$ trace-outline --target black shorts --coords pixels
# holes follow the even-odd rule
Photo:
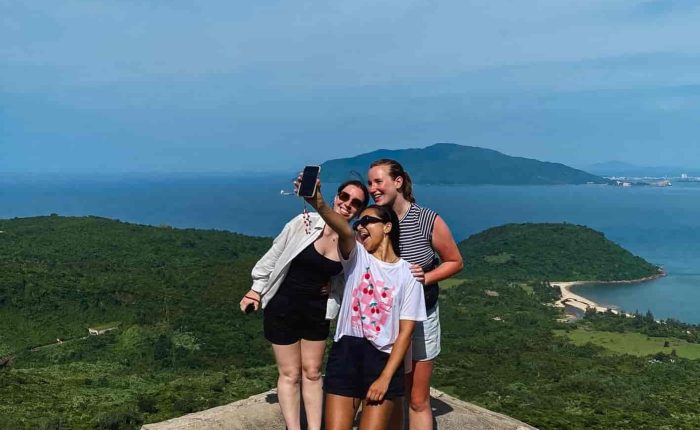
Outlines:
[[[329,334],[330,321],[325,319],[326,313],[327,297],[290,296],[279,292],[270,301],[264,309],[264,337],[273,344],[282,345],[291,345],[302,339],[312,341],[321,341],[326,340]]]
[[[356,398],[365,398],[370,386],[381,374],[389,358],[389,353],[379,351],[366,339],[344,335],[338,342],[334,342],[329,353],[324,381],[324,389],[325,393]],[[403,396],[405,391],[404,366],[403,361],[392,377],[384,399],[391,399]]]

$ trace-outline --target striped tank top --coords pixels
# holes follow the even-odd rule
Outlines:
[[[423,268],[424,272],[428,272],[434,269],[439,263],[437,254],[432,246],[432,233],[437,213],[430,209],[422,207],[412,203],[409,209],[403,218],[399,221],[400,233],[400,246],[401,258],[412,264],[418,264]],[[428,310],[435,306],[438,300],[439,290],[438,283],[427,285],[424,286],[424,291],[426,306]]]

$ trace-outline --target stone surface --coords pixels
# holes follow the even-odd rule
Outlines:
[[[272,390],[237,402],[162,422],[144,425],[141,430],[240,430],[249,429],[284,430],[285,426],[278,406],[276,392]],[[535,428],[512,418],[457,399],[431,387],[432,404],[435,418],[436,429],[441,430],[536,430]]]
[[[455,398],[431,387],[431,402],[434,413],[434,429],[445,430],[536,430],[538,429],[515,419]]]
[[[277,400],[277,393],[273,390],[222,406],[190,414],[162,422],[144,425],[141,430],[246,430],[251,429],[284,430],[285,426]]]

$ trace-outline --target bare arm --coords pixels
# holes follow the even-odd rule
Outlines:
[[[431,271],[425,274],[425,284],[428,285],[441,281],[450,277],[462,270],[463,266],[463,260],[455,241],[447,225],[441,217],[437,216],[433,227],[432,238],[432,245],[440,258],[441,264]]]
[[[412,320],[399,320],[399,333],[396,340],[393,345],[389,358],[381,374],[373,383],[370,387],[366,396],[369,401],[378,402],[382,400],[388,389],[391,379],[404,360],[406,354],[411,343],[411,337],[415,327],[416,322]]]
[[[317,180],[317,187],[315,195],[310,198],[306,199],[332,229],[338,234],[339,239],[339,249],[344,259],[348,258],[351,252],[355,247],[355,234],[348,222],[339,214],[334,211],[324,200],[320,192],[321,185],[319,180]]]

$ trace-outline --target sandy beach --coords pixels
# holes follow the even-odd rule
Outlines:
[[[594,309],[598,312],[606,312],[610,311],[616,314],[620,314],[620,310],[603,306],[572,291],[573,287],[580,285],[591,284],[626,284],[652,281],[666,275],[663,271],[661,273],[651,276],[634,280],[612,281],[556,281],[550,282],[551,287],[560,288],[561,298],[555,302],[555,306],[565,308],[563,307],[570,306],[585,312],[589,309]],[[630,316],[632,314],[625,314]]]

